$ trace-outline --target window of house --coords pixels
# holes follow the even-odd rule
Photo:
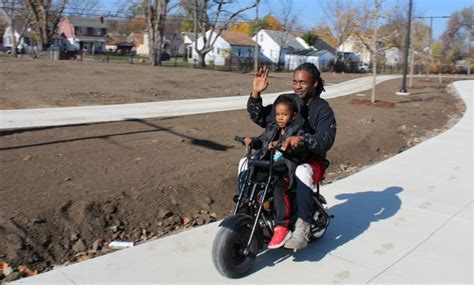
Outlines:
[[[260,42],[264,41],[263,40],[263,34],[264,33],[260,34]]]
[[[240,58],[241,54],[241,49],[239,47],[238,51],[238,55]]]
[[[102,29],[100,28],[96,28],[95,27],[94,32],[96,36],[101,36],[102,34]]]
[[[217,54],[220,54],[220,48],[217,48]]]

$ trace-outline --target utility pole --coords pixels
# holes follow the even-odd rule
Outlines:
[[[255,18],[256,26],[255,25],[256,29],[255,43],[254,52],[254,70],[256,74],[258,72],[259,62],[259,54],[258,35],[258,27],[259,13],[258,15],[259,8],[259,4],[260,0],[256,0],[256,20]]]
[[[433,32],[433,19],[444,18],[450,18],[450,16],[418,16],[420,17],[415,17],[413,18],[424,19],[430,19],[430,29],[429,46],[429,50],[430,64],[426,71],[427,75],[430,73],[431,73],[431,67],[433,64],[432,48]]]
[[[404,63],[403,76],[402,85],[400,91],[401,92],[396,92],[397,95],[409,95],[409,94],[406,87],[406,80],[408,69],[408,56],[410,45],[410,37],[411,25],[412,7],[413,5],[412,0],[410,0],[409,3],[408,19],[407,32],[405,46]]]

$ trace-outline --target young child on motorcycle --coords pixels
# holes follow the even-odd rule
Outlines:
[[[288,136],[304,135],[306,126],[306,120],[301,115],[301,109],[299,113],[295,102],[290,98],[284,96],[280,96],[273,105],[275,114],[275,120],[268,125],[265,130],[260,136],[251,138],[248,137],[244,138],[245,145],[250,146],[255,149],[260,149],[256,156],[261,159],[269,159],[269,155],[273,155],[274,163],[274,168],[277,174],[277,178],[273,196],[276,215],[275,220],[274,234],[268,246],[269,249],[274,249],[283,246],[288,239],[291,238],[291,232],[288,228],[291,208],[288,193],[289,189],[293,186],[296,166],[305,161],[307,152],[302,147],[291,152],[282,153],[278,149]],[[273,148],[274,152],[270,153]]]

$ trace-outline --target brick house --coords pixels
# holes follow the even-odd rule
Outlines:
[[[58,33],[60,37],[60,45],[63,51],[84,51],[93,54],[97,52],[101,53],[106,51],[107,33],[107,28],[103,17],[97,18],[67,17],[63,17],[58,25]]]

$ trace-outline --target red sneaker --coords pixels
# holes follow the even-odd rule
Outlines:
[[[292,233],[288,229],[287,227],[280,226],[276,226],[274,229],[274,233],[272,238],[268,245],[269,250],[270,249],[275,249],[283,246],[287,240],[291,238]]]

